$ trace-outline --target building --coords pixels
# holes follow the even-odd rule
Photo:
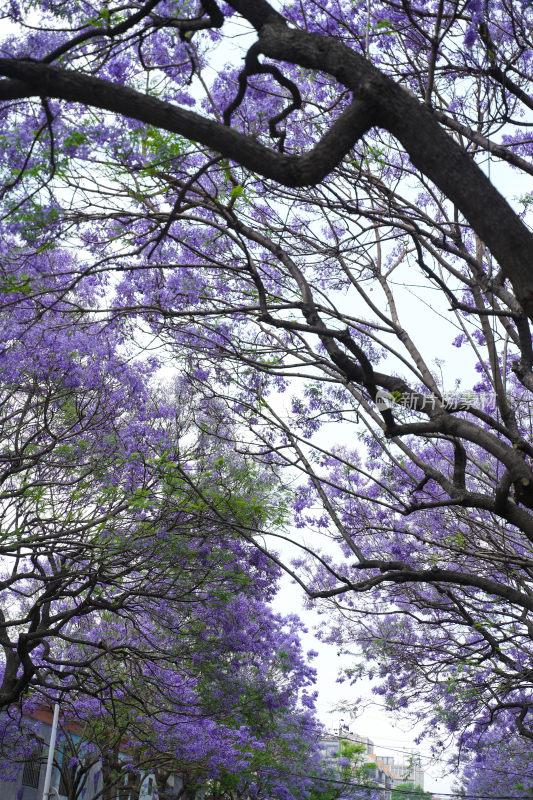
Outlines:
[[[412,753],[404,753],[401,758],[388,756],[381,758],[383,763],[387,765],[393,778],[393,786],[397,786],[401,783],[410,782],[415,786],[419,786],[424,790],[424,772],[421,763],[420,757],[416,754]]]
[[[415,752],[403,753],[400,757],[376,755],[374,742],[368,738],[352,732],[341,722],[338,732],[328,734],[323,740],[321,745],[325,760],[332,763],[338,754],[341,740],[347,741],[356,744],[364,745],[367,762],[375,764],[376,785],[389,789],[406,782],[412,782],[414,786],[419,786],[424,790],[424,774],[420,757]]]
[[[31,715],[31,719],[37,722],[37,734],[42,743],[40,751],[32,758],[27,760],[22,764],[15,781],[0,778],[0,800],[42,800],[47,759],[52,723],[52,712],[47,709],[42,709]],[[102,788],[102,779],[100,765],[96,764],[89,771],[84,790],[79,793],[80,800],[91,800],[94,796],[99,794]],[[51,787],[48,800],[66,800],[66,789],[59,770],[55,766],[52,773]],[[153,776],[147,774],[143,778],[140,789],[139,800],[152,800],[153,796],[154,782]],[[174,788],[177,797],[182,783],[178,777],[170,777],[168,786]],[[120,795],[121,800],[129,800],[127,787],[120,788]],[[62,753],[58,747],[55,758],[57,762],[61,764]],[[79,741],[74,728],[70,735]],[[117,787],[117,797],[119,791]]]
[[[374,752],[374,744],[370,739],[353,734],[342,725],[338,733],[327,734],[321,741],[321,749],[325,761],[332,766],[336,766],[340,751],[342,741],[358,745],[363,745],[365,749],[363,754],[372,786],[381,790],[382,800],[390,800],[393,783],[393,778],[388,768]]]

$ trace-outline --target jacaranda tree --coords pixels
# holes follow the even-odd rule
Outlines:
[[[212,596],[172,614],[167,603],[161,603],[157,620],[146,612],[133,628],[122,632],[116,618],[107,630],[105,623],[99,627],[104,641],[112,643],[119,636],[131,650],[152,644],[152,659],[130,660],[110,648],[109,655],[99,663],[98,676],[92,678],[92,687],[58,693],[61,702],[60,731],[56,747],[56,765],[62,794],[72,800],[87,792],[96,800],[114,800],[118,795],[138,800],[150,783],[160,800],[177,797],[194,798],[199,790],[213,797],[268,797],[307,798],[311,788],[311,771],[318,777],[323,773],[318,746],[320,731],[313,713],[313,671],[299,645],[299,621],[273,614],[264,601],[253,601],[254,587],[233,587],[232,597],[216,599]],[[40,727],[31,713],[43,705],[43,697],[36,689],[22,705],[23,717],[12,708],[2,723],[1,776],[16,780],[28,759],[38,760]]]
[[[18,320],[4,312],[1,322],[2,356],[1,479],[0,483],[2,572],[1,587],[2,707],[18,700],[28,688],[89,687],[94,676],[93,695],[118,682],[118,672],[105,678],[98,666],[111,656],[138,659],[156,652],[145,628],[139,634],[143,611],[162,623],[165,602],[169,613],[185,620],[189,609],[204,608],[206,597],[219,602],[252,584],[253,596],[268,603],[275,591],[278,568],[247,542],[257,525],[276,524],[284,513],[284,496],[274,494],[270,479],[227,448],[228,431],[215,407],[192,395],[178,378],[165,388],[154,379],[154,361],[132,362],[122,331],[107,329],[104,340],[89,322],[74,326],[56,297],[54,309],[36,319],[29,301]]]
[[[511,798],[522,798],[530,794],[533,780],[531,749],[522,737],[510,736],[507,728],[495,725],[490,732],[481,739],[472,731],[470,745],[463,754],[463,767],[455,788],[458,794],[471,794],[495,797],[504,795]]]
[[[217,407],[235,451],[292,489],[292,530],[303,556],[285,567],[312,597],[338,608],[327,635],[344,647],[356,643],[365,652],[361,667],[381,676],[380,690],[391,708],[418,708],[430,720],[469,739],[495,727],[531,740],[531,557],[533,489],[530,400],[533,378],[530,204],[532,5],[521,0],[382,0],[370,3],[340,0],[272,5],[263,0],[187,3],[155,1],[135,5],[36,3],[23,10],[11,2],[5,13],[11,24],[0,59],[3,136],[3,280],[6,314],[32,328],[59,295],[74,320],[96,325],[100,342],[120,323],[138,348],[157,348],[178,362],[189,391]],[[254,537],[255,548],[275,559],[276,540]]]
[[[2,319],[3,354],[1,524],[1,665],[3,714],[0,723],[0,775],[15,780],[26,762],[47,756],[39,741],[39,725],[32,715],[56,701],[61,707],[62,731],[57,750],[63,789],[74,799],[96,776],[99,797],[109,800],[125,785],[139,793],[142,775],[153,774],[163,799],[168,775],[187,775],[189,795],[225,775],[236,793],[252,764],[255,785],[246,784],[246,796],[263,796],[281,785],[288,796],[306,796],[310,786],[297,775],[320,766],[312,689],[315,673],[300,648],[298,619],[274,614],[269,605],[276,591],[280,568],[251,544],[255,532],[281,523],[287,502],[266,473],[227,446],[234,439],[215,403],[209,404],[178,377],[166,386],[155,380],[156,362],[132,358],[120,324],[107,329],[104,338],[89,319],[77,325],[57,297],[53,308],[38,319],[30,299],[17,322],[6,313]]]

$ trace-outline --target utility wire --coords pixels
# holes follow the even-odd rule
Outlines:
[[[397,748],[379,743],[375,744],[374,740],[370,740],[380,749],[391,750],[395,752],[402,753],[407,757],[411,756],[414,760],[419,759],[424,759],[433,762],[438,762],[444,764],[450,764],[447,760],[439,757],[412,752],[403,748]],[[491,773],[516,776],[516,771],[510,770],[504,770],[487,766],[483,769]],[[516,755],[533,755],[527,751],[517,751]],[[521,777],[529,777],[533,778],[533,774],[529,773],[521,773]],[[458,761],[459,764],[467,765],[472,762],[466,761]],[[378,759],[380,758],[379,754],[374,754]],[[405,765],[407,769],[410,765]]]
[[[434,756],[419,753],[412,748],[410,749],[395,747],[377,742],[373,739],[369,739],[372,745],[380,749],[390,750],[396,752],[401,753],[408,758],[409,756],[415,759],[424,759],[431,762],[438,762],[450,766],[450,762],[445,759]],[[491,773],[509,776],[516,776],[516,771],[500,769],[488,766],[483,769]],[[349,739],[365,745],[365,741],[360,742],[357,734],[348,733],[344,736],[340,736],[341,739]],[[533,757],[533,753],[529,751],[516,751],[515,755],[529,755]],[[521,773],[521,777],[528,777],[533,778],[533,773]],[[339,734],[329,731],[327,735],[339,738]],[[467,766],[471,762],[462,760],[457,763]],[[380,754],[373,753],[379,760]],[[365,739],[362,735],[359,739]],[[405,765],[407,769],[410,765]],[[390,766],[386,764],[383,766]]]
[[[337,779],[314,776],[302,773],[288,773],[297,777],[307,778],[319,782],[334,783],[346,787],[391,793],[403,794],[411,796],[419,796],[427,798],[428,795],[433,796],[433,792],[425,791],[405,790],[397,789],[393,787],[389,788],[372,785],[347,782]],[[531,800],[531,794],[519,796],[513,795],[482,795],[464,794],[460,792],[454,793],[442,793],[440,792],[435,794],[436,797],[445,797],[456,798],[456,800]]]

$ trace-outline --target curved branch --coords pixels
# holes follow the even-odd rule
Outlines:
[[[409,155],[414,166],[435,184],[461,212],[501,265],[526,313],[533,319],[533,280],[530,269],[533,235],[472,159],[437,122],[431,110],[360,55],[335,39],[290,28],[266,0],[234,0],[229,4],[258,29],[261,51],[265,56],[329,74],[354,93],[354,99],[314,148],[300,156],[285,155],[271,150],[250,137],[192,112],[177,108],[171,104],[104,80],[39,63],[0,58],[0,73],[13,80],[0,81],[0,100],[34,96],[53,97],[105,109],[184,136],[219,152],[246,168],[288,186],[304,186],[320,182],[341,160],[370,127],[378,125],[396,137]]]
[[[362,100],[353,101],[314,148],[300,156],[288,155],[273,151],[251,137],[195,113],[129,88],[105,80],[40,63],[0,57],[0,73],[11,79],[0,81],[0,101],[42,96],[84,104],[122,115],[182,136],[211,148],[254,172],[288,186],[305,186],[319,183],[347,154],[355,142],[369,130],[374,120],[369,103]]]
[[[499,597],[529,611],[533,611],[533,598],[525,593],[490,579],[478,575],[435,567],[427,570],[415,570],[404,562],[396,561],[366,560],[354,565],[357,569],[379,569],[381,574],[356,582],[351,582],[350,591],[363,592],[387,582],[396,584],[409,583],[427,583],[452,584],[458,586],[475,588],[494,596]],[[348,590],[345,586],[339,586],[326,590],[313,592],[309,595],[316,598],[320,597],[324,598],[337,596],[344,593]]]

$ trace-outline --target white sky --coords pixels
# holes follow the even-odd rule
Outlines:
[[[444,773],[447,768],[445,763],[433,761],[429,753],[429,745],[416,745],[414,740],[420,729],[413,729],[410,722],[395,723],[388,712],[379,706],[379,698],[372,695],[370,681],[364,680],[351,687],[348,683],[337,683],[337,677],[340,670],[354,662],[347,656],[339,656],[337,647],[319,641],[313,634],[313,629],[319,620],[315,613],[305,608],[302,590],[287,578],[282,581],[282,586],[273,605],[276,611],[283,614],[294,613],[301,617],[310,632],[301,636],[304,650],[314,649],[320,655],[312,662],[317,672],[317,685],[318,695],[317,710],[320,721],[332,732],[338,730],[340,721],[344,720],[351,732],[373,740],[376,755],[393,756],[397,761],[403,762],[403,751],[407,754],[412,751],[420,754],[425,774],[424,789],[435,793],[452,791],[453,775]],[[353,704],[357,696],[362,696],[370,703],[366,709],[357,709],[355,717],[337,708],[341,705]]]

